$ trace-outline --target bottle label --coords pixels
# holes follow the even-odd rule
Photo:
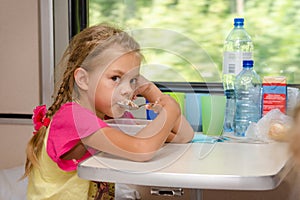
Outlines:
[[[235,52],[225,51],[223,57],[223,74],[233,74],[237,75],[241,72],[243,68],[242,64],[243,60],[251,60],[252,58],[252,53],[250,52]]]

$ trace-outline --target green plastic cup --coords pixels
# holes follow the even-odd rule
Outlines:
[[[164,92],[164,94],[168,94],[169,95],[176,100],[176,101],[180,106],[181,112],[184,116],[185,112],[185,93],[177,92]]]
[[[208,96],[201,96],[202,119],[202,122],[203,134],[214,136],[218,136],[222,135],[223,131],[223,127],[224,121],[226,102],[226,98],[225,96],[217,95],[210,95]]]

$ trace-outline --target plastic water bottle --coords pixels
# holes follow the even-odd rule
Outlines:
[[[245,136],[246,131],[251,122],[257,122],[261,117],[261,113],[262,91],[262,86],[261,79],[258,75],[253,68],[253,61],[251,60],[247,61],[247,60],[243,62],[243,69],[241,73],[236,77],[235,86],[236,105],[235,120],[235,132],[236,136]]]
[[[243,60],[252,60],[253,58],[252,54],[253,50],[253,44],[251,38],[244,28],[244,18],[234,18],[234,27],[229,34],[226,39],[224,44],[223,61],[223,84],[225,95],[227,100],[226,105],[225,117],[224,126],[224,132],[234,132],[234,127],[235,101],[235,95],[234,97],[235,91],[234,84],[236,76],[242,71],[243,65]]]

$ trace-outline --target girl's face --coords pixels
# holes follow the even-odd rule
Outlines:
[[[137,53],[134,52],[123,55],[119,57],[103,70],[103,68],[98,70],[97,73],[93,73],[90,77],[92,83],[95,88],[89,91],[95,91],[89,94],[90,100],[94,100],[94,105],[98,116],[102,118],[106,115],[112,117],[116,118],[120,117],[125,113],[125,109],[119,106],[116,102],[132,99],[134,91],[137,85],[137,80],[139,76],[139,71],[141,60]]]

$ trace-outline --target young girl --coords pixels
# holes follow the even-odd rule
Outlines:
[[[194,132],[186,120],[181,114],[179,106],[172,98],[164,94],[152,83],[148,81],[138,73],[142,58],[137,42],[125,32],[104,24],[85,29],[73,38],[61,61],[66,69],[60,86],[54,102],[47,111],[46,106],[40,106],[35,109],[33,118],[35,127],[35,132],[27,147],[27,159],[24,176],[29,176],[27,199],[80,199],[99,198],[99,192],[107,183],[98,184],[81,179],[77,176],[76,169],[79,162],[91,156],[97,151],[102,151],[135,161],[149,161],[165,142],[173,142],[184,143],[188,142],[193,138]],[[155,105],[147,107],[159,113],[153,121],[134,136],[127,135],[119,130],[111,128],[102,120],[109,118],[132,117],[119,103],[132,100],[139,94]]]

